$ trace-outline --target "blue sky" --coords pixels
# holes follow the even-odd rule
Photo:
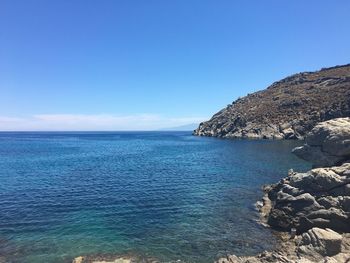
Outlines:
[[[0,0],[0,130],[145,130],[182,125],[207,119],[238,97],[265,88],[273,82],[296,72],[316,70],[325,67],[349,63],[350,47],[350,1],[296,0],[292,1],[270,0],[243,1],[223,0],[218,1],[198,0],[80,0],[44,0]]]

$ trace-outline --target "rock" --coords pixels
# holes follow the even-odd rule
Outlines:
[[[255,256],[249,256],[239,257],[234,255],[230,255],[219,259],[214,263],[293,263],[350,263],[350,234],[346,234],[342,235],[329,229],[312,228],[308,232],[298,236],[294,239],[285,239],[285,236],[281,232],[280,239],[280,243],[274,251],[265,251]]]
[[[254,257],[238,257],[234,255],[230,255],[225,258],[221,258],[214,262],[217,263],[261,263],[265,262],[276,263],[293,263],[297,261],[290,260],[286,255],[279,254],[281,253],[271,252],[264,252]]]
[[[317,255],[315,255],[315,252],[323,257],[328,256],[333,256],[341,252],[342,242],[342,236],[336,232],[330,229],[313,228],[308,231],[302,235],[302,239],[300,245],[298,249],[300,254],[308,255],[309,257],[313,257],[317,258]]]
[[[327,209],[331,208],[332,207],[339,207],[339,199],[335,197],[329,196],[325,196],[327,197],[322,197],[318,199],[318,202],[319,204]]]
[[[292,128],[288,128],[288,129],[282,131],[283,134],[285,139],[296,139],[297,137],[295,134],[293,129]]]
[[[306,143],[311,146],[321,146],[323,151],[328,153],[334,156],[350,156],[350,118],[338,118],[328,121],[322,122],[316,125],[308,135],[306,139]]]
[[[236,100],[231,104],[217,113],[209,120],[200,124],[193,134],[200,136],[210,136],[226,138],[282,139],[303,139],[310,130],[319,122],[336,118],[350,116],[350,64],[346,65],[334,67],[314,72],[306,72],[293,75],[274,83],[265,90],[259,91]],[[329,149],[326,143],[325,147],[330,151],[339,149],[337,147]],[[336,131],[339,137],[341,134]]]
[[[306,137],[306,145],[293,149],[293,153],[302,159],[311,162],[316,167],[320,167],[336,165],[342,162],[350,159],[350,118],[338,118],[317,124]]]
[[[345,192],[350,183],[350,176],[348,172],[350,169],[350,163],[345,163],[340,166],[325,168],[316,168],[304,173],[291,173],[277,184],[267,189],[270,201],[267,219],[267,223],[274,228],[288,231],[292,228],[296,228],[298,233],[302,233],[313,227],[330,228],[336,231],[345,232],[350,232],[350,215],[349,211],[350,201],[350,192]],[[264,211],[263,206],[260,210]]]
[[[327,228],[342,232],[350,232],[350,163],[346,162],[340,165],[329,167],[315,168],[305,173],[296,173],[290,170],[287,177],[282,179],[279,183],[271,186],[265,190],[270,201],[267,213],[262,206],[259,211],[265,211],[263,216],[267,219],[267,223],[274,228],[288,231],[292,228],[296,228],[298,233],[302,233],[314,227]],[[315,126],[306,139],[307,144],[302,147],[293,150],[297,155],[309,160],[312,160],[314,165],[329,165],[336,160],[348,160],[348,137],[350,137],[350,118],[340,118],[329,121],[323,122]],[[330,149],[329,152],[323,152],[323,148]],[[310,154],[300,155],[300,152],[305,153],[310,152]],[[327,144],[327,148],[323,146]]]
[[[81,256],[77,257],[71,262],[74,263],[83,263],[84,258]]]
[[[347,196],[343,198],[341,202],[342,206],[342,209],[346,212],[350,212],[350,196]]]
[[[257,203],[263,223],[267,223],[273,228],[290,232],[289,240],[283,239],[276,250],[271,252],[265,252],[253,257],[243,257],[229,256],[216,261],[222,263],[276,263],[280,262],[293,263],[314,263],[318,262],[329,263],[350,263],[350,163],[343,160],[350,160],[349,150],[350,118],[343,118],[321,123],[315,126],[307,137],[305,145],[294,150],[296,154],[318,166],[331,166],[315,168],[305,173],[299,173],[289,170],[287,177],[283,178],[276,184],[264,186],[264,196],[261,202]],[[279,126],[283,134],[291,133],[289,124],[284,124]],[[295,232],[300,235],[295,237]]]
[[[228,261],[231,263],[239,263],[242,261],[239,259],[240,258],[234,255],[230,255],[228,256],[227,257]]]
[[[313,167],[316,167],[331,166],[335,164],[339,163],[344,159],[343,157],[333,156],[325,152],[323,152],[321,147],[312,147],[308,145],[298,147],[294,148],[292,152],[297,156],[302,159],[307,161],[313,164]]]
[[[328,257],[325,258],[325,263],[349,263],[350,261],[350,254],[346,253],[340,253],[330,258]]]

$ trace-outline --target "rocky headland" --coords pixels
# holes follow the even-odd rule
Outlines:
[[[275,184],[264,187],[265,196],[262,201],[257,204],[261,214],[262,221],[273,229],[278,231],[281,241],[275,251],[263,253],[253,257],[239,257],[231,255],[216,261],[221,263],[286,262],[290,263],[297,262],[350,262],[350,125],[350,118],[339,118],[328,121],[322,122],[315,126],[307,136],[305,145],[292,150],[296,155],[310,162],[317,167],[305,173],[298,173],[290,170],[287,176]]]
[[[318,123],[323,121],[341,117],[350,117],[350,64],[346,65],[327,68],[314,72],[304,72],[293,75],[274,83],[266,89],[248,95],[235,101],[217,113],[209,120],[200,124],[198,128],[193,133],[199,136],[209,136],[227,138],[246,138],[269,139],[304,139],[305,135]]]

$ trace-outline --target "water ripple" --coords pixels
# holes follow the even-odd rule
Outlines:
[[[305,171],[308,167],[290,154],[290,150],[298,142],[248,141],[233,141],[193,137],[187,132],[148,132],[120,133],[0,133],[0,256],[10,262],[70,262],[73,257],[83,254],[120,254],[134,252],[153,257],[165,262],[209,262],[227,253],[250,254],[271,248],[274,244],[274,237],[269,231],[256,223],[257,215],[253,205],[261,196],[260,185],[277,181],[291,167]]]

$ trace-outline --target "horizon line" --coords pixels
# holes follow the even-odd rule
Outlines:
[[[7,133],[16,132],[21,133],[21,132],[25,133],[34,132],[53,132],[51,133],[58,132],[76,132],[74,133],[83,132],[126,132],[177,132],[177,131],[181,132],[188,131],[193,131],[191,130],[167,130],[162,129],[158,130],[7,130],[9,131],[4,130],[0,130],[0,133]]]

